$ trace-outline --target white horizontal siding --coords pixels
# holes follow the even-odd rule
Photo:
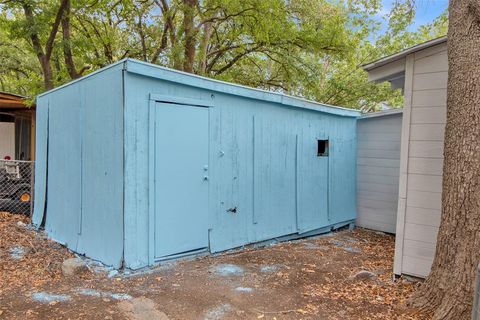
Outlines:
[[[366,166],[371,165],[369,166],[378,167],[392,167],[399,168],[400,163],[399,159],[387,159],[381,158],[383,159],[367,158],[357,158],[357,165]]]
[[[410,116],[408,123],[408,153],[404,156],[407,160],[405,179],[406,203],[398,214],[405,214],[402,220],[403,232],[400,236],[401,245],[397,247],[402,251],[396,253],[396,258],[400,256],[401,273],[424,277],[429,274],[435,251],[437,235],[441,217],[442,178],[444,137],[445,131],[448,70],[446,44],[441,44],[415,53],[414,58],[410,96],[405,98],[410,102]]]
[[[364,119],[359,119],[357,129],[357,225],[367,228],[391,233],[395,233],[396,216],[398,200],[399,168],[402,114],[396,114]]]
[[[409,250],[406,245],[406,240],[413,240],[421,243],[436,244],[436,240],[438,231],[438,227],[427,225],[421,225],[407,222],[405,223],[404,246],[404,253]]]
[[[384,232],[391,233],[395,233],[395,227],[394,225],[392,226],[391,220],[394,216],[386,215],[384,211],[380,216],[376,217],[371,216],[373,217],[371,219],[365,218],[364,219],[365,215],[363,210],[361,210],[362,216],[358,217],[356,223],[357,221],[357,225],[362,226],[362,228],[364,228],[374,230],[378,230]],[[386,220],[384,222],[382,218]]]
[[[438,175],[442,175],[443,169],[443,157],[437,158],[423,158],[409,157],[408,173],[413,174]]]
[[[411,257],[416,258],[425,259],[425,257],[433,257],[435,253],[436,245],[433,243],[428,243],[414,240],[406,239],[405,240],[405,247],[404,254]]]
[[[436,175],[414,174],[409,174],[407,189],[411,191],[417,191],[436,192],[441,193],[442,189],[442,175]]]
[[[407,207],[408,214],[406,218],[405,222],[415,224],[425,225],[430,226],[439,227],[440,224],[441,212],[439,209],[415,208],[417,207]]]
[[[395,167],[381,166],[380,166],[358,165],[357,167],[362,173],[363,174],[377,174],[385,176],[389,176],[398,177],[398,173],[399,167],[397,166]]]
[[[448,72],[448,62],[447,51],[442,52],[425,57],[420,57],[415,60],[415,68],[414,73],[417,74],[427,73],[444,72]]]
[[[432,106],[441,108],[442,107],[446,107],[447,90],[443,89],[437,89],[422,91],[413,91],[412,96],[412,108],[421,107],[432,107]]]
[[[418,91],[421,90],[428,90],[447,89],[447,72],[434,72],[432,73],[426,73],[414,74],[413,80],[414,82],[414,90]]]
[[[430,209],[434,209],[441,210],[441,192],[429,192],[414,190],[407,190],[407,207],[412,207]]]
[[[412,124],[410,130],[410,141],[420,141],[424,140],[431,141],[444,141],[445,124]]]
[[[430,47],[428,47],[420,51],[415,52],[414,57],[415,61],[417,61],[427,57],[432,57],[435,55],[441,55],[446,53],[447,51],[447,44],[444,42]]]
[[[376,192],[361,190],[360,189],[357,193],[357,198],[360,199],[373,200],[377,200],[378,198],[378,193],[382,193],[382,201],[394,202],[396,204],[398,200],[398,196],[395,195],[394,192]]]
[[[443,158],[443,148],[444,144],[443,141],[410,141],[409,149],[409,153],[411,157],[424,158]]]
[[[433,262],[433,257],[423,258],[416,258],[404,255],[402,263],[402,273],[423,278],[430,273],[431,266]]]
[[[357,134],[357,138],[358,140],[367,141],[384,141],[395,142],[399,142],[401,141],[401,137],[400,136],[399,137],[397,132],[389,133],[384,132],[380,134],[377,133],[379,132],[358,132]]]
[[[357,174],[357,181],[359,184],[364,183],[374,183],[382,185],[390,185],[397,186],[398,184],[398,179],[399,178],[390,176],[377,174],[364,174],[361,172]]]
[[[414,124],[446,124],[446,108],[432,107],[414,107],[412,110],[412,114],[411,123]]]

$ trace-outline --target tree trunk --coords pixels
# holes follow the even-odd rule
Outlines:
[[[67,5],[68,0],[62,0],[59,7],[52,25],[49,36],[45,45],[45,50],[43,49],[40,38],[36,29],[36,26],[34,12],[30,2],[22,2],[22,5],[30,33],[30,37],[34,51],[37,57],[42,69],[44,80],[44,88],[47,90],[53,89],[54,85],[53,80],[53,73],[50,61],[54,46],[54,42],[62,16]]]
[[[192,73],[194,64],[195,56],[195,45],[196,47],[195,34],[194,19],[197,0],[184,0],[184,12],[183,25],[185,37],[184,60],[183,70],[187,72]]]
[[[210,40],[213,32],[212,22],[208,22],[203,25],[203,32],[198,51],[198,74],[203,75],[207,74],[206,73],[207,63],[207,57],[208,45],[210,44]]]
[[[419,289],[412,298],[413,305],[422,309],[432,311],[435,319],[469,319],[471,315],[475,277],[475,270],[480,260],[480,49],[480,0],[450,0],[449,8],[448,55],[449,68],[448,72],[447,121],[445,133],[444,152],[442,211],[441,223],[437,240],[436,253],[431,272],[426,281]]]
[[[71,48],[70,22],[71,6],[70,0],[66,1],[65,11],[62,20],[61,24],[62,28],[63,44],[63,50],[65,63],[66,67],[71,79],[75,79],[80,77],[80,74],[77,72],[73,58],[73,54]]]
[[[48,60],[43,57],[44,58],[39,58],[43,74],[44,82],[44,87],[46,90],[50,90],[54,88],[53,75],[53,73],[51,65],[50,60]]]

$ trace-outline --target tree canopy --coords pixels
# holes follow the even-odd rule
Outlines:
[[[401,93],[390,89],[388,84],[377,85],[370,83],[360,65],[395,51],[446,33],[446,14],[415,32],[407,31],[415,12],[407,3],[399,3],[388,16],[388,26],[383,26],[375,17],[382,8],[379,0],[183,0],[36,0],[0,1],[0,57],[3,62],[0,66],[0,90],[33,96],[126,57],[130,57],[192,73],[260,88],[296,95],[326,103],[366,110],[375,110],[381,102],[400,107],[402,100]]]

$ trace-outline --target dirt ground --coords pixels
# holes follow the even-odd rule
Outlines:
[[[262,248],[249,248],[245,250],[163,264],[155,268],[134,273],[116,275],[108,270],[92,268],[84,274],[71,277],[62,276],[61,263],[74,255],[62,246],[46,239],[44,235],[29,228],[27,218],[0,212],[0,319],[228,319],[428,319],[427,315],[421,315],[403,306],[406,299],[415,289],[417,285],[402,278],[393,281],[391,272],[394,252],[394,236],[360,229],[342,231],[307,239],[277,244]],[[374,278],[359,279],[351,277],[363,270],[374,272]]]

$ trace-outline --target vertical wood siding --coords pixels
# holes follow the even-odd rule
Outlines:
[[[146,76],[128,71],[125,76],[125,264],[131,268],[139,268],[149,264],[148,208],[149,168],[148,150],[152,147],[148,139],[148,110],[150,94],[212,102],[213,106],[209,108],[210,123],[209,186],[209,223],[210,251],[216,252],[264,240],[325,228],[353,221],[356,216],[355,158],[356,146],[356,118],[339,116],[323,112],[295,108],[271,102],[228,94]],[[330,139],[330,157],[317,157],[317,139]],[[234,215],[227,210],[234,207],[238,209]]]
[[[168,182],[155,179],[152,162],[162,156],[162,150],[154,149],[150,130],[155,121],[150,118],[151,95],[173,97],[178,101],[207,101],[209,122],[208,205],[208,222],[209,250],[215,252],[275,238],[323,232],[353,222],[356,216],[356,125],[358,112],[331,108],[302,100],[204,79],[128,59],[43,95],[38,100],[37,146],[38,150],[36,191],[38,195],[35,205],[34,222],[39,225],[46,216],[45,228],[50,236],[73,250],[116,267],[140,268],[156,262],[152,230],[156,217],[150,206],[155,200],[150,186]],[[318,157],[317,142],[320,138],[330,140],[328,157]],[[179,172],[183,168],[173,162],[171,172]],[[185,136],[196,134],[185,128]]]
[[[37,102],[37,145],[35,191],[36,195],[33,222],[39,226],[45,216],[45,230],[53,239],[64,244],[72,250],[116,267],[121,267],[123,256],[123,131],[122,65],[118,65],[95,75],[73,83],[40,97]]]
[[[398,195],[400,149],[402,114],[398,114],[378,116],[370,118],[359,118],[357,125],[357,221],[357,225],[370,229],[391,233],[395,233],[396,227]]]

